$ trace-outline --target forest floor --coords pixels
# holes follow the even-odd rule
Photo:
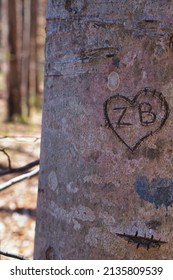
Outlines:
[[[38,175],[28,179],[16,184],[15,184],[4,190],[0,191],[0,250],[6,252],[23,256],[24,258],[31,259],[33,258],[36,212],[37,196],[38,182]],[[41,116],[41,111],[32,111],[31,119],[28,124],[16,123],[14,124],[5,122],[3,118],[5,109],[5,101],[0,98],[0,149],[5,149],[5,151],[10,157],[12,167],[21,167],[35,160],[39,159],[40,151]],[[8,168],[8,157],[0,150],[0,173],[4,168]],[[0,176],[0,184],[5,182],[22,174],[23,173],[14,173],[12,174]],[[7,260],[12,260],[12,258],[8,258],[1,255],[0,260],[9,259]],[[37,165],[33,170],[38,167]]]

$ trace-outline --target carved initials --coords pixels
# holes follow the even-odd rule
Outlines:
[[[138,108],[140,120],[140,123],[145,126],[149,125],[154,123],[156,119],[156,115],[152,110],[152,105],[149,103],[144,103],[146,102],[139,104]],[[125,115],[128,108],[129,107],[122,106],[124,107],[116,107],[112,110],[118,111],[118,110],[122,111],[119,117],[117,122],[114,123],[118,125],[119,126],[129,126],[133,124],[128,122],[123,122],[124,118],[125,120]]]

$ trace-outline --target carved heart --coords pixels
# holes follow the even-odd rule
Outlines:
[[[113,96],[106,100],[104,104],[104,111],[106,120],[108,125],[123,143],[133,152],[137,147],[143,140],[162,128],[169,114],[169,108],[167,103],[163,95],[155,90],[149,88],[145,88],[136,95],[132,101],[125,96],[117,95]]]

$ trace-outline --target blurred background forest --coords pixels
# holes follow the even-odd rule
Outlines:
[[[26,257],[32,260],[33,252],[37,190],[38,184],[38,174],[40,145],[41,115],[43,88],[44,66],[45,21],[46,0],[0,0],[0,127],[0,198],[0,252],[8,252]],[[16,184],[17,180],[23,178],[20,176],[31,177]],[[0,259],[10,259],[0,253]]]

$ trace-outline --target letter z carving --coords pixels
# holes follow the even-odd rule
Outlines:
[[[127,125],[128,126],[133,125],[131,123],[123,122],[121,122],[122,120],[125,116],[126,110],[127,112],[127,107],[117,107],[116,109],[116,107],[112,110],[121,110],[122,112],[119,117],[117,122],[116,123],[118,126],[123,125]]]

